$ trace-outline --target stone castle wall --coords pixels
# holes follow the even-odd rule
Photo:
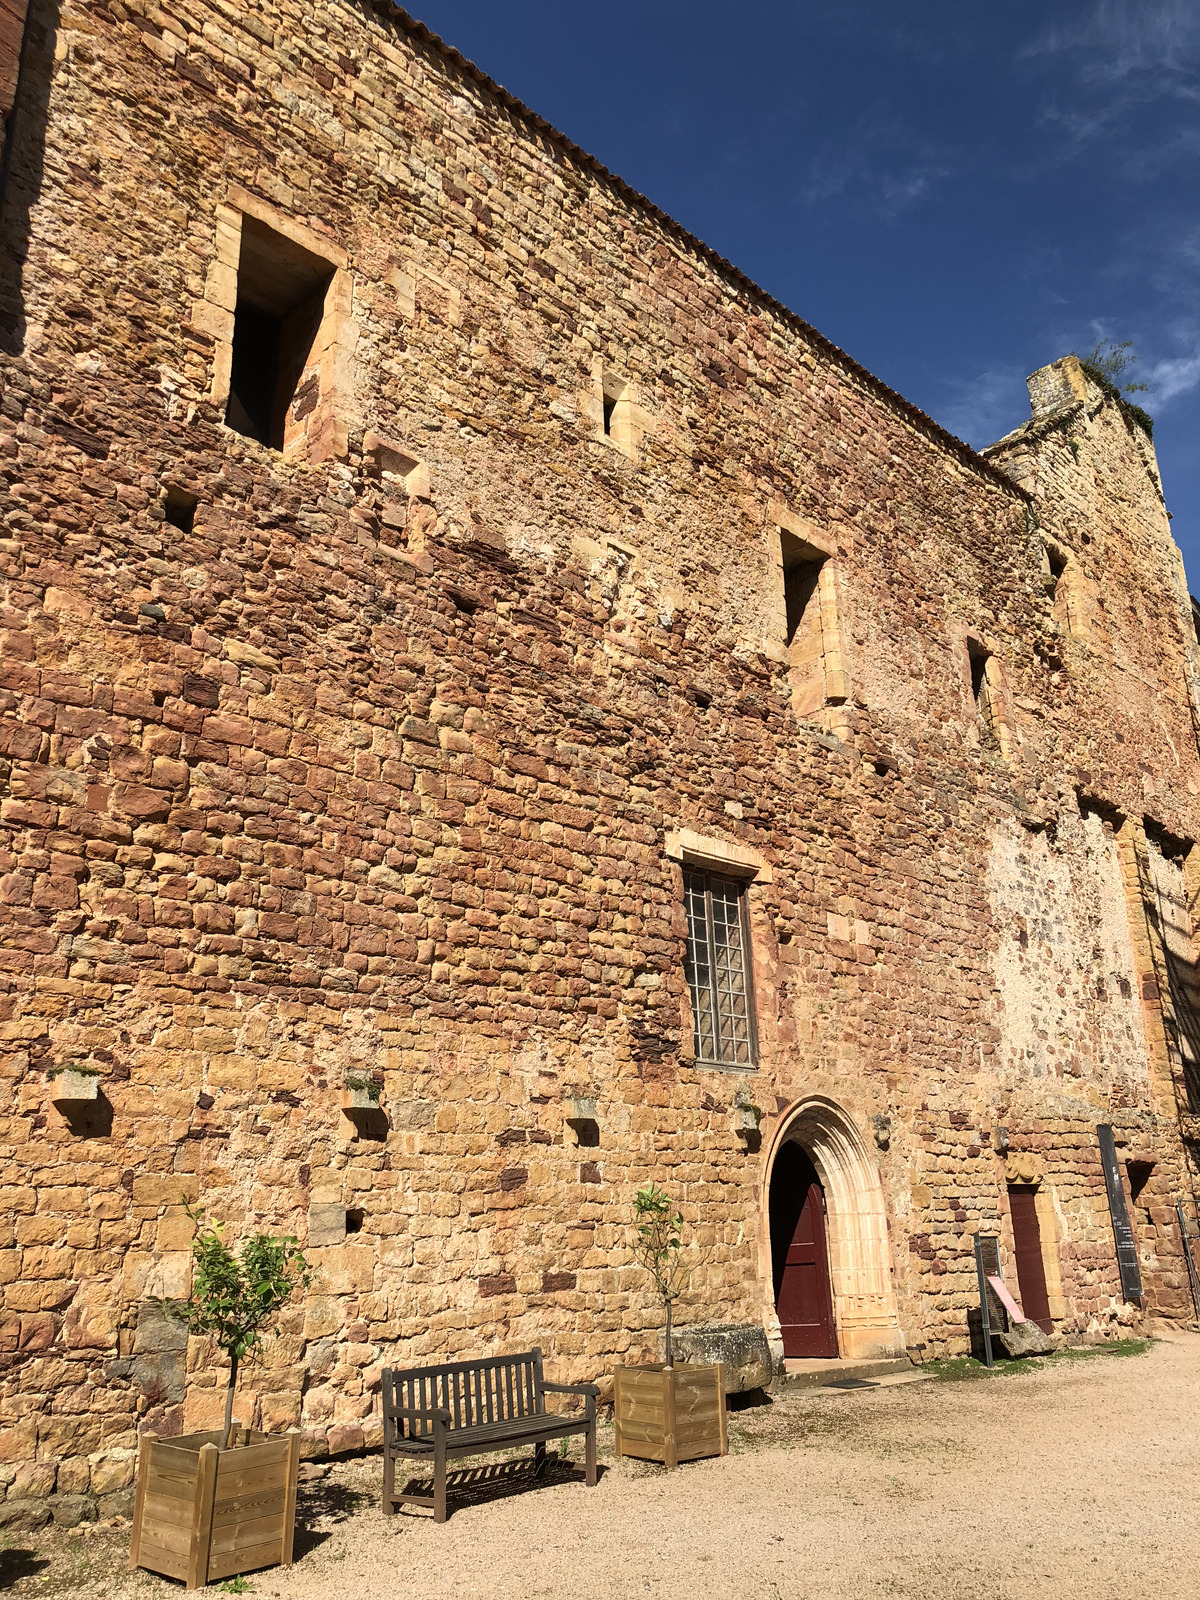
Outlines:
[[[1112,1122],[1127,1158],[1154,1162],[1134,1212],[1151,1312],[1191,1314],[1170,1203],[1190,1183],[1179,1135],[1180,1049],[1144,868],[1160,836],[1185,866],[1200,794],[1182,577],[1144,434],[1079,375],[984,462],[395,14],[380,8],[112,4],[32,8],[5,215],[3,482],[3,1070],[8,1102],[0,1128],[4,1484],[14,1505],[44,1493],[115,1495],[127,1484],[135,1431],[208,1425],[224,1378],[212,1351],[163,1322],[150,1298],[187,1293],[192,1201],[216,1218],[299,1235],[320,1275],[247,1380],[246,1421],[305,1428],[314,1451],[376,1440],[380,1367],[542,1342],[558,1377],[596,1377],[656,1349],[660,1317],[631,1253],[631,1195],[653,1177],[682,1202],[695,1269],[681,1319],[771,1323],[764,1203],[772,1151],[794,1125],[852,1155],[862,1214],[833,1214],[843,1326],[935,1355],[965,1350],[975,1286],[971,1233],[999,1227],[1011,1262],[1005,1181],[1036,1181],[1056,1327],[1089,1338],[1142,1322],[1121,1297],[1094,1127]],[[281,453],[223,426],[240,235],[248,217],[323,259],[334,274],[314,363]],[[750,907],[761,1062],[751,1078],[696,1067],[683,962],[682,876],[672,837],[685,831],[754,859]],[[785,648],[780,529],[824,553],[818,689]],[[48,1073],[69,1060],[99,1068],[101,1098],[70,1116],[53,1106]],[[380,1114],[355,1120],[341,1110],[343,1076],[354,1067],[380,1075]],[[563,1108],[570,1094],[597,1098],[597,1132],[580,1145]],[[738,1138],[733,1097],[744,1089],[764,1113],[760,1140]],[[987,718],[972,695],[971,650],[991,651]],[[1071,559],[1050,596],[1047,540]],[[164,520],[180,501],[196,503],[190,531]]]

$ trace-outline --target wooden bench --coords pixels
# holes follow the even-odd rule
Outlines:
[[[436,1523],[447,1520],[447,1459],[475,1455],[526,1444],[535,1444],[535,1472],[545,1471],[547,1440],[584,1434],[586,1484],[596,1485],[596,1385],[558,1385],[544,1380],[542,1352],[537,1348],[521,1354],[399,1371],[385,1369],[382,1379],[384,1445],[383,1512],[392,1515],[403,1502],[433,1507]],[[433,1462],[433,1494],[395,1493],[396,1457],[418,1458]],[[584,1414],[572,1416],[546,1412],[545,1394],[576,1394],[585,1397]]]

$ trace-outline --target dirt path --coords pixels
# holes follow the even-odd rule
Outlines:
[[[309,1489],[325,1509],[308,1535],[306,1554],[290,1572],[272,1571],[251,1578],[255,1594],[291,1600],[427,1600],[478,1596],[493,1600],[642,1600],[870,1600],[884,1596],[920,1600],[1121,1600],[1143,1592],[1155,1600],[1200,1599],[1200,1338],[1183,1334],[1136,1357],[1057,1361],[1044,1369],[971,1382],[930,1382],[850,1393],[806,1393],[736,1417],[736,1454],[669,1472],[622,1462],[610,1467],[594,1491],[572,1481],[466,1506],[439,1528],[419,1514],[384,1519],[375,1507],[349,1510],[354,1488],[375,1492],[379,1465],[372,1460],[333,1468]],[[112,1573],[88,1594],[151,1600],[177,1587],[145,1575],[122,1579]]]

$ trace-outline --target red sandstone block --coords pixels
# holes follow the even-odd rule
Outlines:
[[[255,742],[255,725],[248,720],[240,717],[225,715],[209,715],[204,718],[203,727],[204,739],[208,744],[223,745],[232,745],[240,747],[253,746]]]
[[[38,754],[41,743],[41,734],[38,726],[27,726],[15,720],[5,718],[0,720],[0,752],[22,761],[32,761]]]

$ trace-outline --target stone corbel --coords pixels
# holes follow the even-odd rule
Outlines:
[[[1042,1160],[1039,1155],[1029,1152],[1010,1152],[1005,1160],[1005,1180],[1007,1184],[1034,1185],[1042,1181],[1043,1173]]]

